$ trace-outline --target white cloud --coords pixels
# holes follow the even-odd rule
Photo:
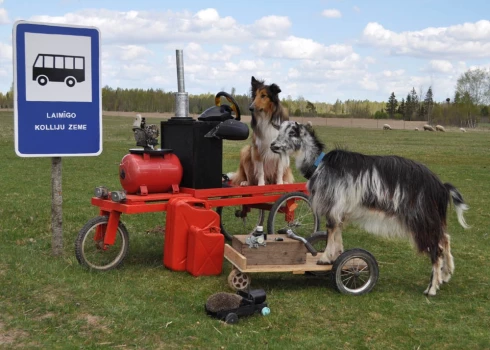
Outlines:
[[[490,38],[490,21],[486,20],[481,20],[474,23],[466,23],[452,26],[447,28],[447,32],[448,36],[454,37],[455,39],[463,41],[466,40],[474,40],[478,41],[481,40],[488,41]]]
[[[377,91],[379,88],[377,83],[375,79],[371,74],[367,73],[366,73],[360,82],[361,87],[366,90],[375,91]]]
[[[9,79],[10,82],[12,78],[12,68],[9,64],[9,66],[2,65],[0,68],[0,77],[5,79]]]
[[[353,10],[358,13],[362,12],[361,11],[361,9],[357,6],[353,6]]]
[[[253,72],[264,68],[264,62],[260,60],[241,60],[237,63],[227,62],[224,66],[225,71],[234,72],[246,71],[251,73]]]
[[[352,53],[353,51],[351,46],[342,44],[337,44],[326,46],[310,39],[293,36],[289,36],[285,40],[269,41],[261,40],[251,45],[251,50],[255,53],[261,56],[266,57],[297,59],[329,59],[342,58]]]
[[[450,61],[444,60],[431,60],[429,63],[429,69],[432,71],[440,73],[449,73],[455,70],[454,69],[454,68]]]
[[[153,51],[152,51],[147,48],[143,46],[135,45],[108,45],[104,47],[104,52],[110,55],[111,59],[119,60],[124,61],[138,61],[145,60],[149,57],[154,55]]]
[[[288,33],[291,26],[291,23],[288,17],[280,16],[266,16],[254,22],[252,29],[259,35],[266,38],[272,38],[285,37]]]
[[[383,76],[390,79],[394,78],[398,78],[404,75],[405,71],[403,69],[399,69],[399,70],[392,71],[388,70],[384,70],[382,73]]]
[[[7,12],[4,8],[0,8],[0,25],[5,24],[11,23],[10,22]],[[0,3],[1,5],[1,1]]]
[[[165,11],[161,12],[133,11],[122,12],[103,9],[87,9],[72,13],[68,13],[63,16],[33,16],[30,20],[41,22],[93,26],[97,27],[104,33],[103,38],[106,42],[130,44],[135,43],[160,43],[190,41],[211,42],[216,43],[239,42],[251,36],[247,26],[239,25],[231,16],[221,17],[215,9],[205,9],[193,14],[187,11],[179,12]]]
[[[119,79],[132,80],[139,80],[143,77],[144,78],[149,77],[154,74],[155,74],[155,70],[150,66],[146,64],[142,63],[128,63],[122,65],[119,74]]]
[[[185,55],[185,59],[190,61],[203,62],[210,62],[208,61],[218,62],[229,61],[233,59],[237,56],[241,54],[241,50],[239,47],[227,45],[223,45],[219,51],[215,51],[211,53],[207,52],[199,43],[191,42],[185,46],[183,50]]]
[[[291,23],[288,17],[271,15],[260,18],[250,25],[239,24],[235,19],[230,16],[222,17],[216,9],[208,8],[193,14],[187,11],[178,12],[166,11],[155,12],[139,11],[129,11],[125,12],[102,9],[87,9],[59,16],[33,16],[31,20],[40,22],[94,26],[98,27],[103,34],[103,39],[108,42],[114,43],[160,43],[190,41],[194,41],[223,44],[232,42],[239,43],[252,40],[252,38],[265,38],[269,39],[286,37],[291,27]]]
[[[322,12],[322,16],[329,18],[338,18],[342,17],[342,15],[340,11],[336,9],[327,9]]]
[[[0,42],[0,60],[12,60],[13,55],[12,46],[4,43]]]
[[[364,62],[367,64],[375,64],[376,62],[376,58],[375,58],[371,56],[367,56],[364,58]]]
[[[408,31],[398,33],[384,28],[381,24],[374,22],[368,23],[364,29],[362,36],[362,42],[368,45],[385,49],[392,54],[418,57],[445,58],[470,57],[477,58],[485,58],[490,57],[490,21],[484,20],[474,23],[468,23],[447,27],[431,27],[418,31]]]

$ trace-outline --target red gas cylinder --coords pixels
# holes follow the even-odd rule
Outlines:
[[[119,168],[119,172],[120,182],[124,190],[129,194],[163,193],[169,191],[173,185],[179,185],[182,179],[183,173],[182,166],[178,157],[169,150],[130,150],[130,154],[125,155],[121,161]]]

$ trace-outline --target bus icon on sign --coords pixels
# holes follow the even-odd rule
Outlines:
[[[49,82],[64,82],[68,87],[72,87],[77,83],[85,81],[85,57],[81,56],[60,55],[50,54],[38,54],[33,65],[33,80],[38,82],[39,85],[44,86]]]

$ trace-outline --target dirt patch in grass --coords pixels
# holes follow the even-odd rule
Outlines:
[[[0,347],[7,346],[5,347],[11,348],[9,347],[15,344],[13,343],[17,343],[28,337],[29,335],[28,333],[22,330],[16,329],[6,329],[5,325],[1,320],[0,323]]]
[[[109,333],[109,330],[104,321],[104,318],[99,316],[88,314],[81,314],[78,318],[85,321],[89,329],[96,329],[105,333]]]

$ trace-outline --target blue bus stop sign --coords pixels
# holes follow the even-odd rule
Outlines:
[[[100,33],[97,28],[91,27],[69,26],[19,21],[14,24],[13,32],[14,64],[14,89],[15,149],[18,156],[29,157],[98,156],[102,151],[102,119],[100,70]]]

